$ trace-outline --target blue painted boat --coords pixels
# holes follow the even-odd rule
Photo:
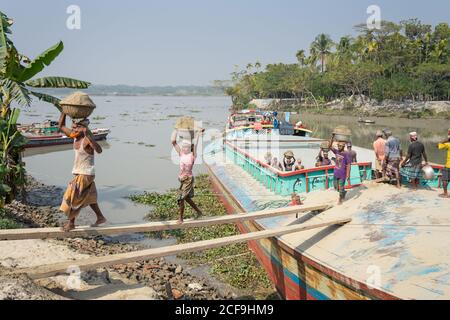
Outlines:
[[[333,189],[333,166],[306,169],[294,172],[282,172],[265,164],[262,155],[266,152],[259,144],[264,142],[260,135],[240,136],[236,134],[222,142],[216,141],[205,147],[204,158],[214,187],[230,213],[255,211],[289,206],[291,192],[301,193],[305,205],[328,204],[335,206],[321,214],[311,212],[298,217],[294,215],[246,222],[237,225],[243,233],[275,228],[303,222],[321,222],[350,217],[353,222],[341,227],[332,227],[256,241],[250,241],[249,246],[267,272],[281,296],[288,299],[450,299],[450,255],[448,251],[450,240],[445,234],[450,232],[450,201],[438,198],[435,188],[440,187],[442,166],[434,166],[436,178],[430,181],[422,180],[423,188],[414,194],[406,186],[400,190],[392,186],[370,182],[372,175],[371,160],[373,151],[355,147],[363,161],[352,165],[351,178],[349,182],[347,200],[342,207],[336,206],[337,194]],[[283,142],[277,143],[272,135],[270,145],[281,153],[288,147],[309,164],[317,153],[321,140],[312,138],[283,137]]]

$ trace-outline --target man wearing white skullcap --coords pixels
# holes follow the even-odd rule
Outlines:
[[[401,174],[409,179],[412,185],[414,191],[417,191],[421,170],[423,166],[421,161],[425,161],[425,166],[428,161],[424,145],[418,140],[418,136],[417,132],[412,132],[409,134],[411,143],[408,149],[406,158],[402,161],[401,166]]]

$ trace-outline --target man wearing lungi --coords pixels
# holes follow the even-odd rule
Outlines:
[[[65,232],[75,229],[75,220],[82,208],[90,206],[97,216],[97,220],[92,226],[96,227],[107,222],[100,209],[97,202],[97,192],[95,182],[95,177],[94,156],[95,152],[102,153],[102,148],[95,140],[88,128],[89,123],[89,119],[73,120],[72,129],[66,127],[66,115],[62,113],[59,122],[59,128],[65,135],[74,139],[75,160],[72,172],[74,176],[70,182],[64,195],[60,209],[67,215],[69,220],[62,228]]]
[[[400,141],[398,138],[392,136],[392,131],[385,128],[384,133],[387,139],[385,145],[385,159],[384,163],[383,176],[391,178],[395,177],[396,181],[397,188],[401,188],[401,178],[399,170],[400,163],[402,158],[402,153]]]
[[[172,135],[172,144],[179,156],[179,161],[180,169],[179,178],[180,186],[178,192],[178,197],[177,201],[179,206],[179,216],[178,223],[183,223],[185,207],[185,201],[194,209],[198,217],[202,215],[202,212],[193,201],[194,193],[194,178],[192,170],[197,156],[197,147],[200,134],[199,133],[194,144],[190,141],[185,140],[181,143],[181,147],[177,144],[176,135]]]
[[[422,167],[422,160],[425,160],[425,166],[428,162],[424,144],[418,140],[418,136],[416,132],[411,132],[409,135],[411,143],[408,148],[407,157],[401,162],[401,174],[408,178],[412,185],[413,191],[417,191],[420,176]]]

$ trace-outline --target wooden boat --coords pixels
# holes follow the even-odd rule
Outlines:
[[[352,218],[353,222],[341,227],[329,227],[313,231],[248,242],[249,246],[265,269],[281,296],[290,299],[450,299],[450,255],[448,251],[450,239],[445,232],[450,232],[448,213],[450,209],[449,200],[437,198],[437,193],[429,191],[440,186],[440,172],[443,167],[435,165],[436,180],[421,180],[423,189],[413,194],[407,187],[400,190],[388,185],[371,183],[372,169],[370,159],[373,151],[355,147],[364,162],[353,164],[351,178],[347,186],[348,191],[347,200],[343,206],[336,206],[320,215],[312,212],[298,218],[294,215],[238,223],[239,230],[244,233],[275,228],[306,222],[316,222],[337,218]],[[204,159],[215,189],[226,206],[229,213],[254,211],[288,206],[291,192],[301,193],[305,198],[304,205],[323,204],[336,205],[337,194],[333,189],[333,167],[312,168],[295,172],[281,172],[264,163],[260,155],[266,151],[253,144],[262,142],[259,137],[252,140],[247,136],[247,142],[236,140],[214,141],[205,148]],[[315,155],[320,145],[319,139],[305,138],[305,143],[279,143],[279,152],[296,145],[294,152],[307,160]],[[232,138],[240,135],[233,132]]]
[[[360,123],[367,124],[375,124],[376,122],[374,120],[364,119],[361,118],[357,121]]]
[[[46,122],[37,124],[25,125],[19,125],[18,128],[21,132],[23,136],[27,137],[27,143],[24,148],[31,148],[49,146],[57,145],[61,145],[73,143],[73,138],[68,137],[65,135],[60,133],[56,122],[52,121],[46,121]],[[91,131],[96,141],[106,140],[107,137],[110,132],[110,129],[93,129]]]

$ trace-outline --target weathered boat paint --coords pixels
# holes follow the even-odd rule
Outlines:
[[[325,190],[333,187],[333,182],[334,176],[333,174],[334,166],[328,166],[308,169],[292,172],[283,172],[279,171],[257,159],[238,147],[227,141],[225,145],[225,152],[227,159],[232,161],[237,165],[241,167],[270,190],[280,195],[289,195],[294,192],[297,193],[306,193],[319,190]],[[360,163],[352,165],[352,174],[347,186],[349,188],[359,185],[365,180],[371,180],[372,174],[372,164],[368,162],[366,163]]]
[[[359,300],[376,299],[397,299],[395,296],[374,288],[370,288],[364,283],[356,281],[301,254],[277,238],[249,241],[249,247],[255,254],[260,263],[265,269],[280,295],[286,299],[293,300],[318,300],[341,299]],[[242,194],[240,202],[233,194],[236,190],[231,191],[221,182],[222,178],[217,176],[216,168],[208,167],[210,175],[214,188],[230,214],[238,212],[247,211],[241,202],[246,202]],[[263,226],[255,220],[237,224],[240,231],[244,233],[264,230]]]

